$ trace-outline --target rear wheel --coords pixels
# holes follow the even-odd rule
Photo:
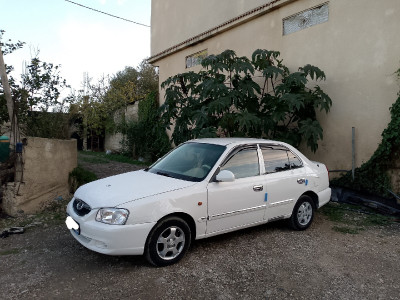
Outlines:
[[[150,233],[146,243],[145,252],[146,259],[152,264],[156,266],[164,266],[171,265],[179,261],[183,257],[190,245],[191,241],[191,233],[190,228],[186,222],[182,219],[177,217],[168,217],[157,224]]]
[[[313,200],[308,196],[304,195],[299,198],[293,210],[292,215],[290,219],[290,224],[293,229],[298,230],[304,230],[308,228],[311,224],[313,220],[315,207]]]

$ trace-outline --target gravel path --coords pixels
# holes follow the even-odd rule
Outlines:
[[[318,212],[312,226],[306,231],[296,232],[289,229],[284,222],[276,222],[195,242],[183,260],[175,265],[163,268],[153,268],[140,256],[123,256],[115,257],[103,255],[88,250],[75,241],[61,220],[52,225],[44,223],[28,229],[24,234],[11,236],[0,240],[0,299],[188,299],[394,299],[398,299],[400,294],[400,224],[366,227],[357,234],[341,233],[334,229],[338,224],[329,220],[324,214]],[[104,167],[103,174],[112,174],[112,163],[92,167],[97,170]],[[117,172],[129,170],[128,166],[115,163]]]

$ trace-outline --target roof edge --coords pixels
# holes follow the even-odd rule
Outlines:
[[[257,7],[238,16],[227,21],[204,32],[190,38],[163,51],[148,58],[148,62],[152,64],[158,61],[167,56],[177,52],[190,46],[192,46],[198,43],[214,36],[253,19],[270,12],[271,11],[285,5],[289,3],[298,0],[272,0],[267,3]]]

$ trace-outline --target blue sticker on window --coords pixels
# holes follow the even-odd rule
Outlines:
[[[264,201],[267,202],[268,200],[268,193],[265,193],[265,196]]]

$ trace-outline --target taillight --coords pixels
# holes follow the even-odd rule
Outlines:
[[[330,176],[328,167],[326,165],[326,169],[328,173],[328,181],[330,181]]]

